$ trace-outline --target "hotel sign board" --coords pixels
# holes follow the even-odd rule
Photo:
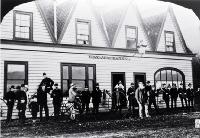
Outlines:
[[[92,59],[106,60],[130,60],[130,58],[122,56],[114,56],[100,55],[89,55],[89,58]]]

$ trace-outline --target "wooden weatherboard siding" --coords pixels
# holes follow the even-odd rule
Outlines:
[[[40,42],[47,42],[52,43],[52,41],[42,18],[38,9],[36,6],[35,2],[31,2],[27,3],[20,5],[16,7],[7,14],[2,21],[1,26],[0,24],[1,34],[0,38],[2,39],[6,39],[11,40],[13,39],[13,13],[16,9],[18,11],[29,12],[33,14],[33,41]]]
[[[191,57],[184,57],[164,55],[147,54],[142,57],[141,58],[139,54],[135,55],[138,57],[132,57],[130,53],[108,51],[92,50],[67,48],[37,47],[29,45],[29,47],[25,46],[16,45],[2,44],[2,50],[1,48],[2,56],[0,62],[1,68],[4,69],[4,61],[28,61],[28,78],[30,94],[36,92],[37,86],[41,82],[42,78],[42,73],[46,72],[49,77],[53,79],[56,83],[61,84],[60,67],[61,63],[75,63],[92,64],[96,64],[96,81],[100,83],[100,88],[103,89],[111,90],[111,72],[125,72],[126,82],[127,89],[130,85],[130,83],[134,81],[133,72],[146,72],[146,79],[154,83],[154,73],[159,69],[165,67],[173,67],[178,69],[182,71],[185,75],[186,85],[192,81],[192,76]],[[101,59],[90,58],[91,54],[95,56],[100,54],[117,58],[117,57],[122,56],[128,58],[125,60]],[[50,97],[48,102],[50,109],[50,114],[52,114],[52,104]],[[4,90],[3,82],[0,85],[0,91]],[[1,83],[4,76],[4,74],[1,70]],[[14,116],[17,117],[17,112],[14,107]],[[2,91],[1,93],[1,98],[3,96]],[[5,112],[6,107],[3,107]],[[29,111],[26,112],[30,115]],[[7,114],[3,114],[4,116]]]

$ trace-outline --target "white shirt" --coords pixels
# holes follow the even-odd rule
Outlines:
[[[73,102],[75,100],[76,92],[72,89],[75,87],[71,87],[69,90],[69,99],[67,99],[71,102]]]

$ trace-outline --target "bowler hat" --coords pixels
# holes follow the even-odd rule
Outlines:
[[[47,74],[45,73],[44,71],[43,76]]]
[[[16,89],[20,89],[22,87],[18,86],[17,85]]]
[[[131,84],[132,85],[134,85],[133,81]]]
[[[193,84],[189,83],[188,86],[191,86]]]
[[[15,88],[15,86],[13,85],[9,88]]]
[[[25,84],[21,84],[21,87],[25,87]]]
[[[147,81],[147,84],[151,82],[149,81]]]
[[[55,83],[54,86],[58,86],[58,83]]]

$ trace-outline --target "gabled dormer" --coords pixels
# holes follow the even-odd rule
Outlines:
[[[173,9],[170,7],[169,6],[166,12],[159,15],[154,16],[144,19],[145,27],[148,35],[151,41],[152,47],[154,51],[162,52],[175,53],[191,53],[191,52],[187,47],[181,31],[176,18],[174,14]]]

